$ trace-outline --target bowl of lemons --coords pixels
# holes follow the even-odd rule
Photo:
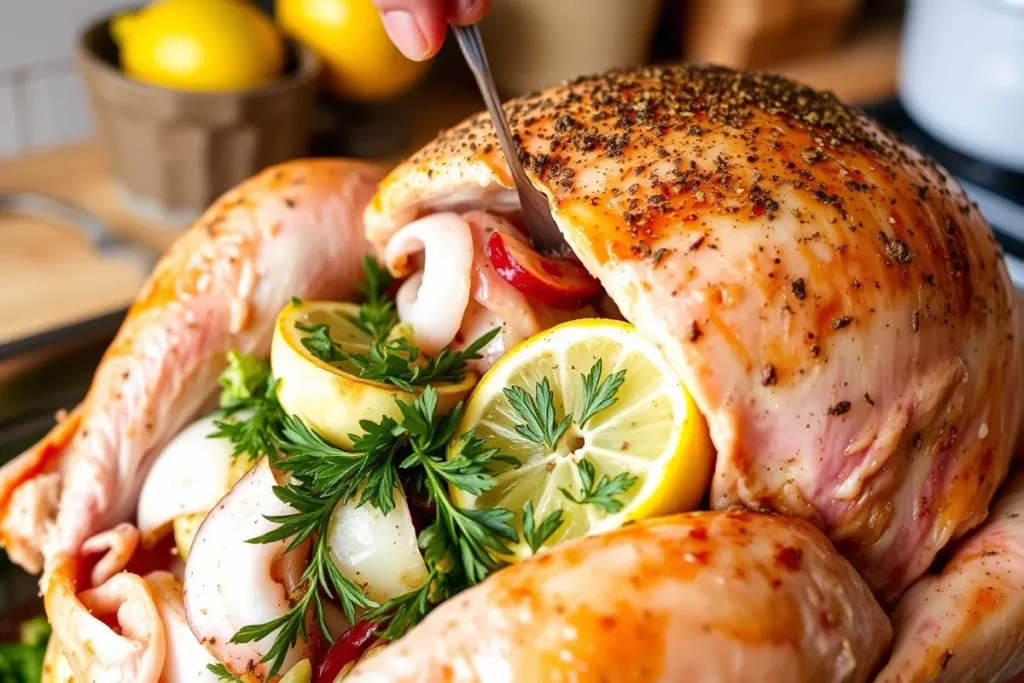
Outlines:
[[[322,63],[314,50],[287,36],[281,26],[246,0],[156,0],[141,7],[103,18],[84,29],[78,44],[78,63],[87,87],[100,138],[122,197],[133,209],[151,219],[180,225],[196,218],[218,195],[267,166],[308,153],[310,119]]]

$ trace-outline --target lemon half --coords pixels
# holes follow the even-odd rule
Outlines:
[[[544,545],[614,528],[632,520],[695,509],[705,493],[713,465],[713,452],[705,421],[691,397],[655,345],[643,338],[631,325],[617,321],[590,319],[567,322],[520,343],[484,375],[469,401],[457,435],[449,449],[449,458],[459,454],[462,434],[475,427],[475,436],[519,461],[519,466],[497,465],[496,486],[477,496],[452,488],[454,502],[464,508],[507,508],[515,513],[515,525],[522,539],[522,513],[528,501],[532,502],[536,524],[558,509],[562,511],[562,523]],[[545,378],[552,390],[556,424],[571,412],[575,418],[552,450],[524,437],[515,427],[526,422],[513,407],[504,389],[519,385],[531,396]],[[581,428],[577,421],[584,411],[584,378],[599,359],[603,367],[602,380],[622,370],[626,371],[614,403],[592,416]],[[603,476],[606,482],[624,474],[633,484],[612,498],[618,507],[579,502],[585,495],[580,463],[585,460],[594,469],[591,491]],[[532,552],[524,541],[514,550],[521,559]]]
[[[380,14],[370,0],[276,0],[276,17],[284,31],[317,52],[325,64],[325,84],[336,96],[360,102],[378,102],[390,99],[410,89],[424,76],[428,63],[409,60],[395,47],[385,31]]]
[[[419,392],[408,392],[391,385],[359,377],[357,368],[349,363],[327,363],[312,355],[301,340],[309,334],[295,326],[328,325],[330,338],[347,353],[367,353],[373,339],[350,320],[358,315],[360,306],[349,303],[311,301],[291,303],[281,311],[276,322],[271,349],[272,372],[278,381],[277,392],[278,400],[285,411],[301,418],[306,425],[330,443],[347,450],[353,448],[350,435],[364,433],[359,424],[363,419],[378,423],[385,415],[401,421],[401,414],[395,399],[410,403],[415,400]],[[470,392],[480,376],[468,370],[463,379],[455,383],[433,383],[438,395],[437,408],[440,414],[447,413]]]

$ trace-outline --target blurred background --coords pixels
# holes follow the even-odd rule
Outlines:
[[[482,106],[478,92],[453,40],[426,65],[407,61],[391,46],[369,0],[166,0],[128,7],[120,0],[0,1],[0,460],[17,452],[51,424],[54,412],[81,398],[95,363],[155,259],[208,204],[233,185],[270,164],[302,155],[342,155],[395,161]],[[610,0],[496,0],[482,28],[502,95],[514,96],[571,77],[619,66],[697,60],[781,72],[864,108],[954,171],[998,231],[1019,282],[1024,232],[1024,2],[1020,0]]]

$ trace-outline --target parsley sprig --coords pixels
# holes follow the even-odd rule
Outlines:
[[[425,356],[404,337],[388,339],[398,321],[393,302],[386,297],[385,291],[392,277],[374,261],[368,258],[362,263],[366,280],[360,288],[367,300],[360,306],[359,316],[347,316],[348,320],[373,338],[369,349],[362,353],[347,351],[330,338],[330,327],[326,323],[312,324],[297,322],[295,328],[306,333],[300,341],[310,354],[324,362],[334,364],[348,363],[361,378],[389,384],[410,392],[425,385],[446,382],[459,382],[464,378],[468,362],[482,358],[480,352],[500,333],[500,328],[492,329],[458,352],[446,347],[433,356]]]
[[[387,296],[387,290],[393,279],[389,272],[381,267],[372,257],[365,257],[362,263],[365,281],[358,287],[365,299],[360,308],[358,316],[349,318],[352,323],[372,337],[378,343],[385,340],[393,327],[398,323],[398,317],[393,300]]]
[[[369,613],[367,617],[387,625],[381,637],[394,640],[417,623],[437,604],[466,588],[480,582],[492,572],[504,566],[519,538],[511,523],[515,513],[503,508],[467,510],[454,504],[447,494],[449,484],[475,496],[492,488],[496,482],[491,472],[494,462],[503,462],[514,467],[520,463],[514,458],[502,455],[498,449],[489,447],[470,430],[460,437],[456,456],[448,460],[445,452],[462,418],[463,408],[461,403],[446,417],[436,416],[437,393],[431,386],[411,404],[397,403],[404,419],[396,432],[407,437],[409,451],[400,468],[422,472],[426,494],[437,510],[436,520],[420,533],[418,541],[428,569],[428,579],[419,589],[390,601]]]
[[[344,451],[326,442],[295,416],[283,416],[275,433],[281,458],[276,465],[293,477],[287,485],[274,487],[275,496],[295,509],[294,513],[266,518],[278,526],[249,542],[266,543],[289,539],[288,552],[309,539],[314,543],[310,562],[300,581],[304,592],[287,613],[266,623],[243,627],[231,641],[250,642],[274,634],[274,643],[263,659],[271,663],[270,675],[276,674],[295,640],[308,641],[307,623],[310,610],[326,636],[330,637],[323,615],[323,600],[336,600],[349,620],[354,622],[356,610],[371,609],[369,616],[386,624],[385,637],[396,638],[424,617],[434,605],[475,583],[502,566],[519,536],[510,523],[514,515],[507,509],[466,510],[453,504],[448,495],[448,485],[479,495],[496,484],[490,469],[496,461],[516,466],[519,462],[490,447],[470,430],[460,438],[458,455],[448,460],[446,453],[464,413],[461,402],[448,416],[437,413],[437,391],[429,385],[412,404],[396,400],[401,421],[385,416],[378,422],[361,421],[362,435],[352,435],[353,452]],[[421,532],[419,539],[430,577],[418,590],[379,607],[339,571],[329,555],[328,528],[333,511],[341,504],[371,505],[386,514],[394,508],[399,469],[407,471],[410,481],[420,481],[437,512],[437,520]]]
[[[269,676],[275,675],[280,669],[292,644],[298,639],[308,643],[307,621],[310,610],[326,638],[331,638],[324,615],[323,599],[335,599],[348,620],[354,623],[356,610],[377,606],[356,585],[344,576],[330,558],[328,526],[336,506],[352,499],[359,488],[363,487],[362,501],[393,507],[394,467],[391,461],[394,451],[380,442],[376,431],[360,438],[355,445],[356,453],[350,453],[336,449],[313,432],[296,416],[284,416],[277,445],[284,456],[277,467],[292,474],[292,480],[287,486],[275,486],[273,492],[278,499],[294,508],[295,513],[266,517],[278,527],[248,542],[268,543],[291,539],[284,552],[292,551],[308,539],[312,539],[313,548],[309,564],[298,582],[304,592],[287,613],[269,622],[244,627],[232,637],[232,642],[241,643],[255,641],[277,632],[273,644],[262,661],[271,663]],[[391,482],[385,497],[379,493],[382,483]],[[387,428],[373,424],[375,429]]]
[[[493,328],[460,351],[454,351],[446,347],[436,355],[422,359],[418,349],[408,344],[404,338],[374,344],[366,354],[358,354],[339,351],[342,360],[346,360],[356,367],[361,378],[368,379],[394,385],[406,391],[414,391],[416,387],[434,383],[459,382],[464,378],[468,362],[482,358],[479,352],[490,343],[499,332],[501,328]]]
[[[532,552],[536,554],[544,543],[561,527],[563,510],[559,509],[553,511],[538,524],[535,523],[535,515],[532,500],[528,500],[524,506],[522,523],[524,540],[530,547]]]
[[[318,532],[310,562],[299,580],[304,592],[291,609],[282,616],[263,624],[244,626],[230,640],[234,643],[245,643],[259,640],[276,632],[273,644],[261,661],[270,662],[268,677],[272,677],[279,672],[292,645],[300,638],[304,642],[308,642],[307,622],[310,609],[325,638],[331,640],[331,634],[325,619],[323,604],[324,598],[337,600],[350,623],[355,622],[355,608],[371,608],[377,606],[356,585],[342,575],[329,555],[327,527],[333,507],[325,516],[314,509],[299,507],[296,516],[317,517],[313,527]],[[287,488],[275,487],[275,492],[281,500],[297,505],[302,505],[298,498],[287,495]],[[259,543],[279,539],[275,530],[249,542]],[[289,546],[289,551],[301,543],[297,534]],[[267,517],[272,521],[284,519]]]
[[[223,664],[218,662],[219,663],[207,665],[207,669],[216,676],[218,677],[221,683],[225,681],[232,683],[243,683],[243,681],[230,672]]]
[[[266,518],[276,526],[250,543],[288,542],[287,551],[310,542],[310,561],[300,580],[301,589],[292,608],[278,619],[242,628],[231,640],[242,643],[273,636],[273,644],[262,661],[270,663],[270,677],[278,673],[293,643],[308,640],[311,618],[329,640],[323,601],[336,601],[351,622],[361,610],[380,625],[382,638],[395,640],[423,618],[433,607],[506,565],[519,541],[512,511],[503,508],[468,509],[458,506],[448,494],[452,488],[477,496],[496,486],[496,466],[519,467],[519,461],[500,452],[470,429],[450,446],[464,413],[461,402],[449,415],[440,413],[434,383],[460,381],[468,366],[500,331],[492,330],[459,352],[447,348],[430,357],[392,332],[398,322],[393,301],[386,294],[392,277],[372,260],[365,260],[364,303],[350,321],[373,339],[366,353],[349,353],[331,339],[328,325],[297,325],[305,334],[301,341],[313,356],[330,363],[343,363],[364,378],[384,382],[410,392],[423,389],[413,402],[396,401],[400,419],[384,416],[377,422],[362,420],[360,435],[350,435],[352,451],[344,451],[325,441],[296,416],[286,415],[276,399],[276,382],[267,364],[243,354],[231,354],[222,381],[221,405],[225,415],[214,436],[231,439],[234,455],[270,456],[277,467],[291,476],[287,484],[272,489],[294,512]],[[334,511],[343,504],[370,505],[386,514],[395,508],[395,495],[404,488],[425,495],[436,511],[435,520],[420,532],[418,540],[429,575],[420,588],[378,606],[338,569],[330,557],[328,528]],[[553,392],[547,378],[537,385],[532,395],[519,386],[506,389],[506,397],[523,422],[515,427],[519,434],[553,452],[574,423],[579,430],[598,413],[612,405],[624,380],[624,370],[602,379],[603,367],[600,360],[583,376],[583,404],[578,419],[568,412],[559,422]],[[576,503],[596,505],[607,511],[619,511],[623,504],[616,499],[638,481],[626,473],[597,478],[593,465],[584,459],[578,465],[583,490],[578,498],[563,488],[562,494]],[[525,504],[522,516],[522,539],[535,553],[557,533],[564,520],[560,509],[537,521],[532,501]],[[223,666],[213,672],[231,677]]]
[[[616,395],[625,379],[625,369],[608,376],[602,383],[601,378],[603,370],[603,361],[599,358],[590,369],[589,374],[583,377],[584,395],[583,407],[578,423],[581,428],[595,415],[614,404],[618,400]]]
[[[561,422],[556,422],[554,398],[548,379],[544,378],[535,388],[535,397],[531,397],[523,388],[516,386],[506,387],[503,392],[512,407],[525,422],[515,426],[515,430],[523,437],[542,446],[549,451],[555,451],[557,444],[572,422],[572,413],[567,413]]]
[[[580,376],[584,391],[581,411],[578,420],[570,411],[558,422],[554,396],[547,378],[538,383],[532,398],[523,387],[515,386],[505,388],[504,393],[511,407],[523,422],[514,426],[517,433],[551,453],[556,452],[565,433],[575,424],[577,429],[582,429],[591,418],[612,405],[618,400],[617,393],[625,380],[625,370],[621,370],[601,379],[603,372],[603,362],[598,358],[587,374]],[[573,503],[594,505],[611,514],[621,511],[623,504],[617,498],[631,489],[639,479],[623,471],[610,479],[605,474],[595,481],[596,472],[593,464],[584,458],[576,464],[583,490],[578,498],[564,488],[560,489],[563,495]],[[561,517],[554,518],[554,512],[534,528],[532,503],[524,512],[523,526],[525,539],[534,552],[556,531],[561,522]]]
[[[271,376],[269,364],[246,354],[230,351],[228,355],[228,366],[218,379],[221,386],[220,404],[225,419],[213,421],[216,428],[209,438],[227,438],[232,444],[232,459],[244,455],[254,462],[264,455],[275,459],[277,455],[277,444],[280,437],[279,428],[285,415],[276,398],[276,380]]]
[[[481,358],[480,351],[490,343],[499,332],[500,328],[492,329],[460,351],[454,351],[447,347],[434,356],[424,357],[417,347],[411,345],[403,338],[374,342],[366,353],[355,353],[345,351],[329,337],[329,327],[325,324],[310,325],[296,322],[296,327],[307,334],[301,341],[306,349],[321,361],[334,364],[346,362],[352,365],[359,377],[392,385],[409,392],[428,384],[446,382],[458,382],[464,378],[468,362]]]
[[[636,484],[638,478],[623,471],[610,479],[604,474],[595,482],[595,468],[591,462],[584,458],[577,463],[577,469],[582,485],[582,493],[578,499],[564,487],[559,489],[564,497],[573,502],[581,505],[590,504],[600,508],[610,514],[620,512],[624,504],[615,497],[625,493]]]

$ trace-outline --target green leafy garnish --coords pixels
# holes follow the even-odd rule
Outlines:
[[[359,286],[359,290],[365,297],[357,317],[349,317],[350,321],[360,329],[372,337],[375,343],[383,342],[391,330],[398,322],[398,317],[394,303],[385,293],[393,278],[387,270],[382,268],[372,257],[365,257],[362,263],[365,279],[364,283]]]
[[[7,683],[38,683],[42,676],[43,662],[51,628],[44,617],[37,617],[21,623],[19,627],[20,642],[0,644],[0,681]]]
[[[207,669],[216,676],[218,676],[221,681],[228,681],[232,683],[244,683],[241,679],[235,676],[221,663],[207,665]]]
[[[373,340],[364,354],[348,352],[331,339],[329,325],[297,323],[305,349],[324,363],[344,364],[347,371],[412,392],[423,391],[413,402],[396,401],[400,419],[384,416],[378,421],[362,420],[349,452],[330,444],[296,416],[287,416],[276,399],[276,382],[268,365],[244,354],[231,354],[221,381],[221,402],[226,418],[218,422],[215,436],[231,440],[234,455],[271,456],[276,467],[290,476],[286,485],[273,487],[274,495],[293,509],[289,514],[266,517],[275,527],[249,543],[287,542],[287,552],[308,541],[311,545],[310,559],[288,613],[266,623],[244,626],[231,640],[238,643],[274,638],[265,658],[271,678],[279,672],[290,648],[297,641],[309,642],[308,623],[312,615],[326,639],[331,640],[324,615],[324,601],[336,601],[351,623],[362,610],[383,629],[379,636],[393,641],[422,619],[436,605],[507,565],[520,538],[513,524],[515,513],[505,508],[466,509],[455,504],[449,494],[453,488],[477,497],[496,486],[496,467],[519,467],[519,461],[500,452],[469,429],[452,445],[465,411],[462,402],[449,414],[438,413],[436,383],[462,381],[468,366],[501,330],[493,329],[459,352],[448,348],[428,357],[401,335],[394,303],[386,293],[392,277],[370,258],[362,264],[367,279],[360,289],[366,300],[349,320]],[[437,515],[417,536],[429,576],[419,588],[379,606],[341,572],[330,557],[328,529],[334,512],[341,505],[369,505],[385,514],[391,512],[402,489],[426,496]],[[557,421],[554,396],[547,378],[529,392],[512,386],[504,394],[523,421],[515,430],[524,437],[554,452],[573,420],[572,413]],[[615,499],[638,481],[626,473],[596,481],[594,467],[584,459],[579,465],[583,491],[578,501],[563,489],[569,500],[617,512],[623,505]],[[615,402],[625,370],[601,380],[602,366],[599,360],[583,379],[583,407],[579,427]],[[537,521],[532,501],[523,506],[523,539],[536,554],[564,523],[561,509]],[[221,665],[212,665],[209,670],[230,680],[237,680]]]
[[[321,361],[329,363],[344,360],[339,347],[331,339],[329,335],[329,327],[326,323],[312,324],[306,324],[297,321],[294,327],[308,334],[300,340],[309,353]]]
[[[221,375],[219,380],[222,387],[221,406],[226,419],[214,421],[216,429],[209,438],[226,438],[233,444],[232,457],[236,458],[244,454],[254,462],[264,455],[276,460],[280,426],[284,417],[284,413],[276,397],[276,380],[271,376],[269,364],[247,355],[232,351],[228,353],[229,366]],[[239,419],[244,412],[252,413],[245,419]]]
[[[250,542],[267,543],[290,539],[286,552],[313,538],[314,547],[309,565],[300,580],[306,590],[288,613],[272,621],[242,628],[232,642],[250,642],[276,633],[273,646],[266,654],[272,676],[279,670],[292,643],[298,639],[307,640],[306,620],[310,608],[329,639],[323,617],[323,599],[336,599],[351,623],[357,609],[379,607],[337,569],[328,552],[328,527],[335,508],[355,500],[357,505],[369,504],[387,514],[394,508],[399,468],[409,471],[411,480],[421,481],[429,498],[438,508],[437,520],[420,534],[419,540],[430,575],[423,587],[369,612],[375,618],[388,622],[386,637],[396,637],[420,620],[434,604],[479,581],[505,563],[493,555],[509,555],[518,536],[509,523],[514,514],[507,510],[463,510],[448,499],[448,484],[479,494],[496,483],[489,470],[493,462],[517,463],[468,433],[461,438],[459,455],[448,461],[445,453],[462,417],[462,404],[447,416],[437,415],[437,391],[429,385],[412,404],[396,401],[402,416],[401,422],[385,416],[379,422],[361,421],[362,435],[352,435],[353,452],[347,452],[330,445],[295,416],[282,417],[276,444],[283,456],[276,465],[293,476],[288,485],[273,488],[275,496],[295,509],[291,514],[266,518],[278,526]]]
[[[566,488],[560,488],[561,493],[569,500],[580,505],[589,504],[597,506],[610,514],[619,512],[624,505],[614,497],[624,494],[637,483],[638,478],[623,472],[610,479],[606,475],[602,475],[598,481],[594,482],[595,472],[594,465],[585,458],[577,462],[577,468],[582,484],[582,495],[578,500]]]
[[[437,520],[422,533],[428,534],[427,553],[439,554],[439,544],[444,546],[444,554],[451,554],[461,565],[467,585],[479,583],[491,572],[506,564],[494,556],[511,556],[510,543],[518,542],[518,535],[509,523],[513,516],[512,512],[504,508],[482,509],[463,509],[454,505],[446,494],[449,483],[459,488],[471,481],[469,492],[478,494],[494,486],[495,479],[482,471],[500,453],[495,449],[486,448],[472,435],[463,443],[459,459],[445,460],[446,445],[452,438],[462,417],[463,408],[461,402],[449,416],[439,420],[434,415],[437,395],[433,387],[427,387],[411,406],[402,402],[398,404],[404,418],[399,430],[409,437],[411,452],[401,464],[402,469],[420,467],[425,473],[426,491],[437,507]]]
[[[454,351],[447,347],[434,356],[422,357],[418,348],[409,344],[404,338],[375,342],[366,353],[353,353],[344,351],[338,344],[330,339],[327,324],[307,325],[296,323],[296,327],[308,335],[300,340],[310,353],[322,361],[330,363],[348,362],[354,367],[359,377],[392,385],[409,392],[427,384],[460,381],[465,377],[467,362],[481,358],[479,353],[500,331],[499,327],[486,333],[462,350]]]
[[[295,516],[316,517],[316,522],[313,526],[318,533],[309,564],[300,578],[300,585],[306,590],[287,613],[266,623],[242,627],[230,640],[234,643],[244,643],[259,640],[276,632],[273,644],[261,661],[270,663],[268,679],[279,673],[291,646],[298,639],[308,643],[307,616],[311,607],[317,623],[326,639],[331,641],[331,634],[326,621],[323,608],[323,598],[337,600],[348,620],[355,622],[355,608],[372,608],[378,606],[354,584],[342,575],[329,556],[327,527],[333,507],[324,515],[320,510],[301,507],[303,503],[285,493],[288,489],[275,486],[275,493],[280,499],[293,505],[300,511]],[[281,539],[272,532],[249,542],[268,542]],[[302,541],[295,537],[287,550],[292,549]],[[286,518],[267,517],[273,522]]]
[[[354,452],[343,451],[329,444],[311,430],[297,416],[284,416],[281,421],[277,446],[285,457],[278,462],[278,468],[293,474],[289,485],[273,487],[275,496],[296,510],[292,514],[267,517],[277,528],[249,541],[253,543],[267,543],[290,539],[286,553],[312,537],[314,546],[310,562],[299,581],[305,591],[289,612],[272,621],[242,628],[233,638],[231,642],[248,642],[261,639],[277,631],[273,645],[262,661],[271,661],[270,676],[278,672],[290,648],[297,638],[308,641],[306,622],[311,607],[325,637],[331,638],[323,614],[323,598],[337,600],[348,620],[354,624],[356,609],[377,607],[355,584],[341,574],[330,557],[328,528],[332,514],[338,506],[353,499],[357,491],[362,488],[359,505],[369,503],[386,513],[394,508],[394,491],[397,481],[394,464],[398,443],[393,433],[398,424],[387,416],[378,424],[365,421],[361,424],[366,433],[360,436],[352,435]]]
[[[220,408],[227,410],[235,408],[253,399],[256,395],[260,394],[270,375],[270,368],[268,364],[249,355],[232,350],[227,353],[228,366],[220,375],[218,381],[222,388],[220,396]]]
[[[581,416],[578,421],[578,426],[582,428],[595,414],[609,407],[618,400],[616,395],[625,378],[625,369],[608,376],[602,383],[600,380],[603,368],[602,360],[598,359],[592,367],[588,375],[582,376],[584,388],[584,402]]]
[[[548,379],[544,378],[535,388],[535,399],[519,386],[505,387],[504,393],[513,409],[526,422],[515,426],[517,433],[534,443],[542,446],[550,452],[554,451],[558,442],[572,422],[572,413],[567,414],[561,422],[556,423],[554,399]]]
[[[523,537],[535,555],[540,548],[558,529],[562,523],[562,510],[553,510],[539,525],[535,524],[533,502],[529,499],[524,506],[522,518]]]

